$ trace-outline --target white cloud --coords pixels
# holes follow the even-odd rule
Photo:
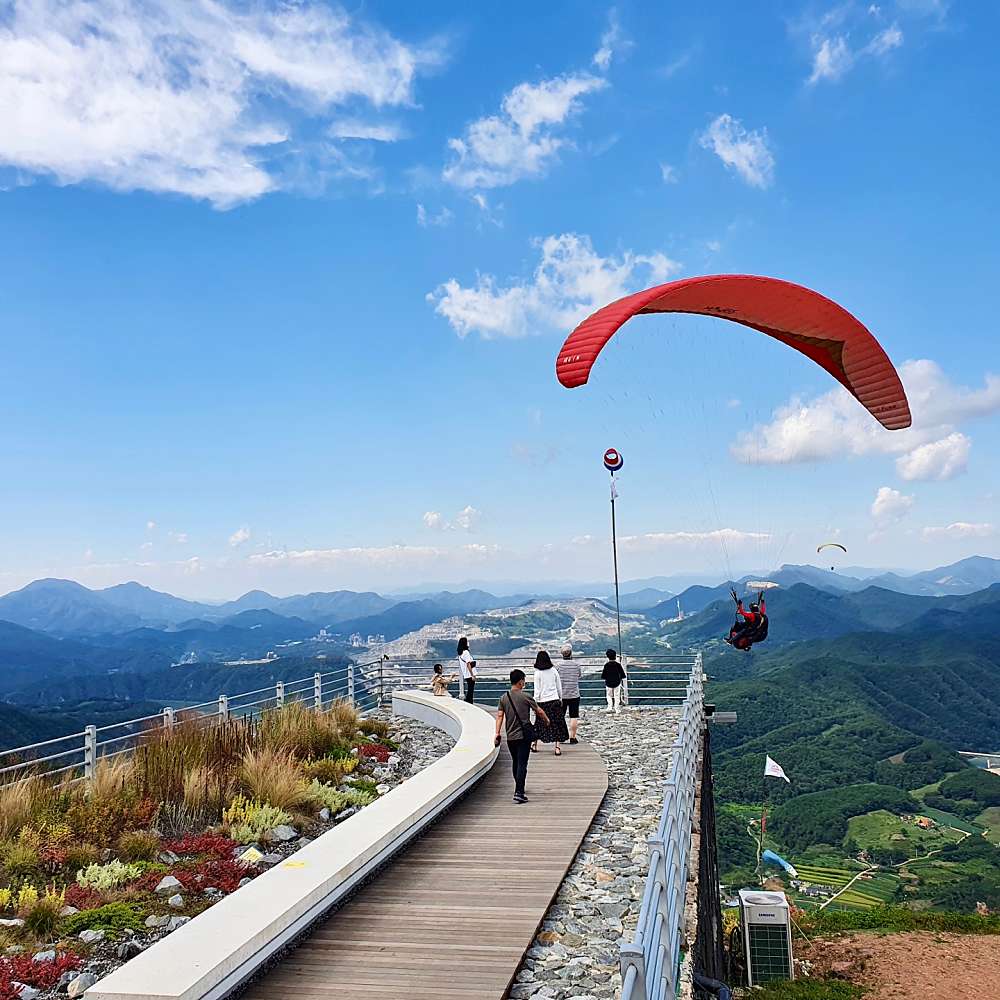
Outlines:
[[[406,45],[381,28],[338,7],[315,2],[244,5],[231,0],[151,0],[136,4],[107,0],[19,0],[0,15],[0,162],[26,174],[52,177],[60,184],[95,182],[120,191],[143,190],[184,195],[226,208],[290,184],[330,154],[322,169],[340,174],[337,151],[331,140],[310,140],[310,127],[334,109],[366,105],[376,108],[412,105],[414,80],[421,70],[440,61],[438,52]]]
[[[948,480],[966,471],[971,444],[970,438],[959,432],[954,432],[943,439],[919,446],[896,460],[897,471],[902,479],[910,481]]]
[[[238,547],[251,539],[251,533],[250,528],[244,525],[239,528],[229,537],[228,542],[231,547]]]
[[[153,541],[145,541],[140,546],[140,551],[148,551],[152,550],[153,546]]]
[[[740,121],[727,114],[722,114],[712,121],[699,140],[703,147],[714,152],[729,170],[736,171],[749,185],[760,188],[767,188],[773,181],[775,160],[769,148],[766,129],[747,131]]]
[[[608,25],[600,40],[599,47],[593,57],[593,63],[604,73],[610,68],[613,58],[619,53],[630,47],[631,43],[626,39],[622,31],[616,8],[611,8],[608,15]]]
[[[358,566],[385,568],[404,568],[416,565],[428,565],[438,560],[453,560],[462,563],[479,562],[502,552],[502,547],[495,544],[470,543],[448,549],[432,546],[414,546],[402,544],[383,546],[296,550],[276,550],[251,554],[246,561],[257,566],[304,565],[325,567]]]
[[[669,184],[676,184],[679,180],[679,175],[677,169],[670,164],[661,162],[660,165],[661,178],[664,183]]]
[[[911,495],[906,495],[897,490],[887,486],[883,486],[878,489],[874,500],[871,506],[871,514],[873,518],[879,525],[884,526],[899,521],[911,511],[916,499]]]
[[[155,521],[149,519],[146,524],[146,530],[151,531],[155,530],[157,526]]]
[[[924,528],[922,532],[924,539],[961,539],[991,537],[995,532],[995,526],[989,523],[954,522],[945,526],[929,526]]]
[[[724,544],[735,548],[770,541],[771,535],[766,533],[745,531],[731,528],[723,528],[705,532],[674,531],[670,532],[654,532],[637,535],[626,535],[619,540],[619,546],[625,550],[646,551],[674,547],[697,547],[706,544]]]
[[[462,509],[450,520],[444,517],[440,512],[434,511],[425,512],[422,519],[425,526],[431,530],[454,531],[458,530],[468,532],[475,529],[482,517],[482,512],[470,504]]]
[[[355,119],[346,119],[331,123],[327,130],[327,134],[333,138],[342,139],[367,140],[381,142],[394,142],[406,137],[406,133],[399,125],[392,123],[367,122]]]
[[[877,34],[865,48],[865,52],[876,56],[883,55],[894,49],[902,46],[904,38],[903,33],[898,25],[894,24]]]
[[[961,422],[1000,412],[1000,375],[986,374],[983,387],[975,389],[952,383],[936,362],[925,359],[905,362],[898,370],[910,403],[914,423],[909,429],[889,432],[882,428],[845,389],[837,387],[812,400],[794,399],[776,410],[771,421],[741,434],[730,450],[735,458],[755,464],[783,464],[878,454],[899,456],[897,465],[900,475],[909,480],[950,478],[963,470],[969,454],[970,440],[955,429]]]
[[[178,544],[186,544],[190,538],[186,532],[174,532],[172,531],[167,533],[170,540]]]
[[[470,505],[468,505],[460,511],[459,511],[454,520],[454,526],[459,529],[465,531],[469,531],[473,530],[481,518],[481,511]]]
[[[476,120],[467,126],[462,138],[452,138],[447,142],[454,158],[443,170],[443,179],[460,188],[491,188],[509,185],[521,179],[542,176],[568,141],[559,134],[559,129],[582,110],[581,98],[607,86],[605,79],[586,73],[551,78],[536,84],[522,83],[512,89],[502,100],[500,113]]]
[[[824,38],[820,36],[813,36],[814,50],[812,72],[807,82],[814,84],[822,80],[834,81],[839,79],[853,66],[854,58],[848,46],[846,38],[842,36]]]
[[[530,280],[515,281],[503,288],[492,275],[479,275],[474,287],[462,287],[454,277],[441,285],[426,298],[462,338],[475,331],[487,338],[505,336],[515,337],[550,329],[568,330],[600,305],[620,297],[636,285],[662,282],[681,266],[661,253],[642,255],[626,251],[619,257],[601,257],[594,250],[589,236],[568,233],[550,236],[534,242],[542,257]]]
[[[450,209],[445,206],[438,213],[433,215],[427,212],[423,204],[417,203],[417,222],[420,227],[442,227],[446,226],[451,222],[453,215]]]

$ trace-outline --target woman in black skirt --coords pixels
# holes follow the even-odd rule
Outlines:
[[[538,651],[534,665],[533,690],[535,700],[547,718],[547,722],[536,721],[537,740],[532,747],[533,752],[538,750],[537,741],[555,744],[554,755],[561,755],[560,743],[569,740],[562,699],[561,679],[546,651]]]

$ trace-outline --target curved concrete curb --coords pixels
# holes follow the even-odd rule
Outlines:
[[[490,771],[499,751],[494,746],[494,720],[486,711],[464,702],[416,691],[404,691],[393,695],[393,713],[414,718],[446,731],[458,741],[448,754],[294,854],[98,982],[85,993],[86,1000],[218,1000],[258,970],[278,950],[352,890],[362,880],[400,849]]]

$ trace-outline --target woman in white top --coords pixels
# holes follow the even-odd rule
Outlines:
[[[543,650],[537,654],[534,666],[533,691],[535,700],[547,718],[547,722],[536,721],[536,730],[537,738],[532,747],[533,752],[538,750],[537,741],[555,744],[554,754],[558,756],[562,753],[560,743],[566,741],[569,737],[565,720],[562,696],[562,681],[547,652]]]
[[[458,673],[460,684],[464,689],[464,700],[469,703],[473,703],[476,675],[475,671],[476,663],[470,651],[467,636],[459,639],[457,647]]]

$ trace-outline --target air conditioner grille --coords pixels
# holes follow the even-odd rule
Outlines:
[[[750,958],[752,982],[756,984],[774,980],[787,980],[791,978],[791,970],[789,964],[787,929],[784,925],[760,924],[751,924],[749,928]]]

